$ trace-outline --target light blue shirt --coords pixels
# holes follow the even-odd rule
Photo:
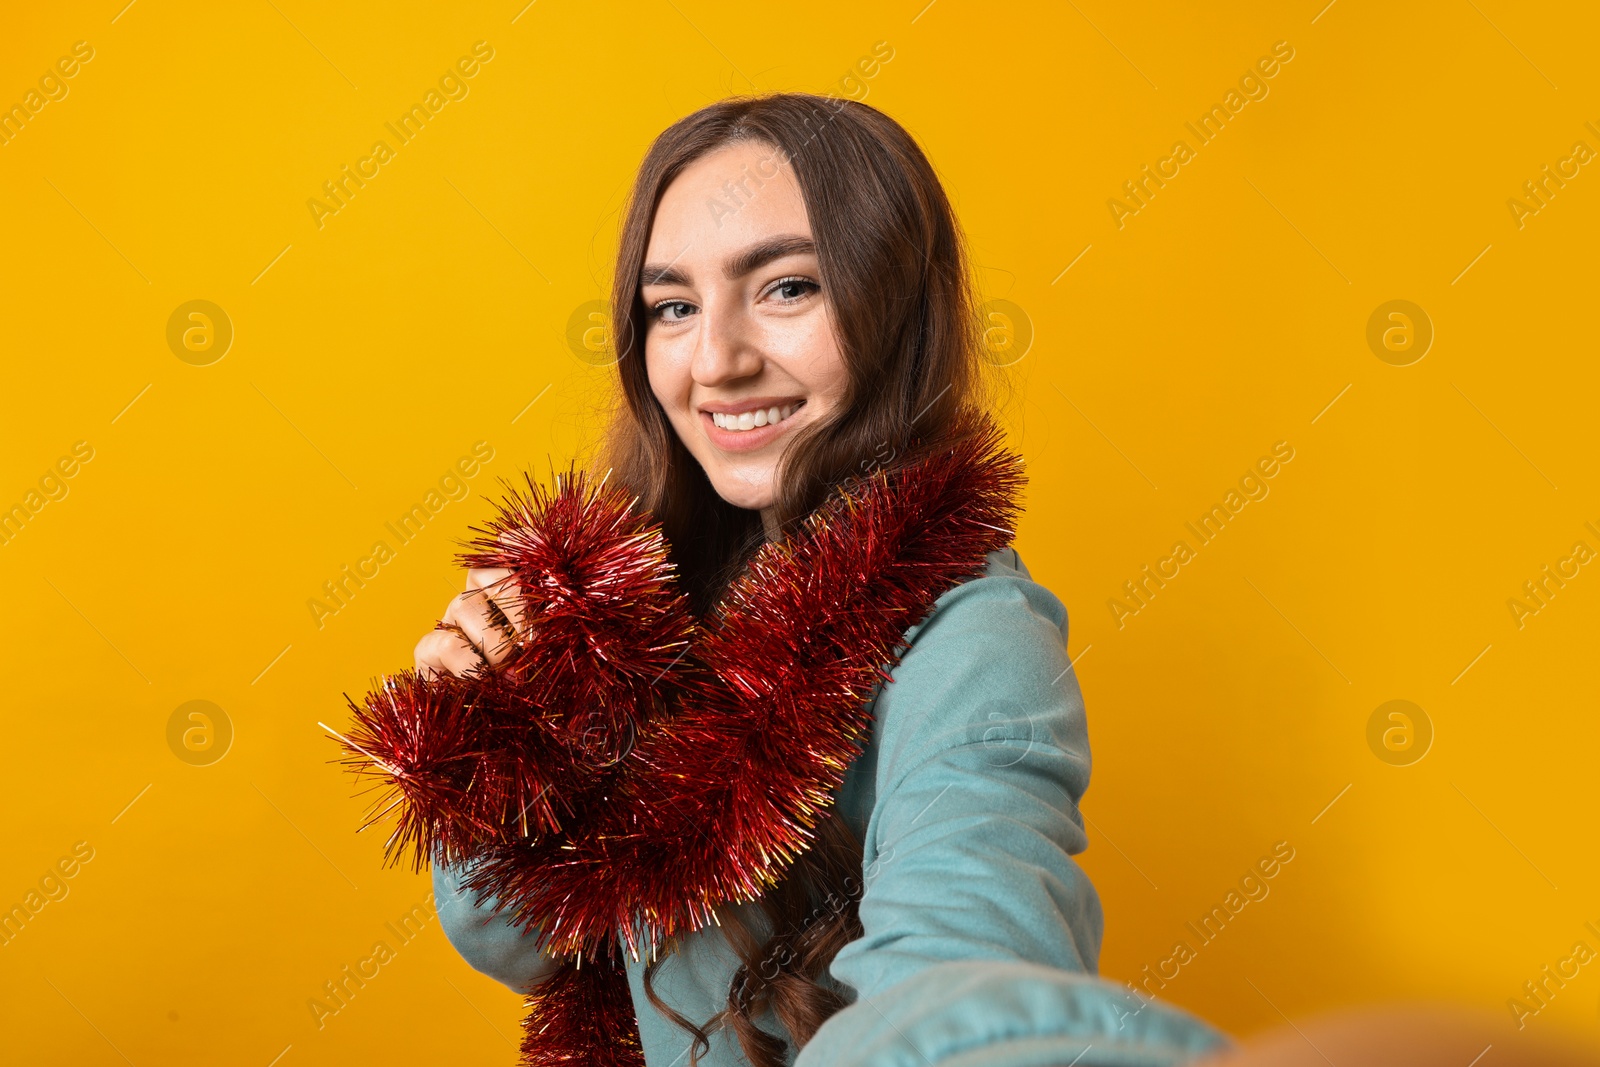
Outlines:
[[[1088,847],[1078,804],[1089,782],[1090,756],[1081,691],[1066,653],[1066,609],[1049,590],[1033,581],[1013,548],[990,554],[986,574],[946,591],[922,624],[909,629],[900,663],[874,693],[872,735],[836,795],[838,810],[863,842],[862,936],[842,947],[829,968],[830,985],[852,1003],[827,1020],[790,1064],[807,1067],[1168,1067],[1226,1046],[1225,1036],[1190,1014],[1096,976],[1104,921],[1097,893],[1072,856]],[[450,941],[472,966],[520,992],[545,961],[533,939],[505,921],[491,897],[476,909],[457,869],[435,864],[434,879],[441,922]],[[652,984],[659,998],[699,1025],[725,1006],[738,959],[715,925],[682,938],[680,950],[659,966]],[[643,962],[628,961],[628,975],[648,1067],[688,1067],[691,1036],[655,1009],[642,990]],[[703,1067],[749,1067],[730,1028],[713,1032]],[[759,932],[769,929],[756,904],[734,908]],[[755,1020],[763,1030],[789,1040],[770,1009]]]

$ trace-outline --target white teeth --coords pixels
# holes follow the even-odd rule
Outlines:
[[[761,409],[736,415],[714,412],[712,414],[714,424],[721,429],[737,432],[751,429],[780,422],[791,416],[800,404],[792,404],[785,406],[774,406],[767,409]]]

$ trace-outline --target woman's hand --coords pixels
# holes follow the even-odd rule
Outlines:
[[[426,634],[415,646],[416,669],[427,677],[447,672],[459,676],[486,664],[493,668],[505,660],[511,642],[524,632],[526,623],[514,571],[501,568],[475,568],[468,571],[465,591],[452,599],[437,627]],[[535,942],[503,917],[488,927],[484,921],[489,909],[472,907],[472,896],[463,892],[461,871],[436,871],[436,887],[448,886],[450,891],[442,895],[448,903],[439,909],[450,941],[471,965],[526,996],[560,970],[569,957],[534,949]]]
[[[459,676],[485,665],[495,667],[506,659],[511,643],[524,631],[525,619],[514,571],[502,568],[475,568],[468,571],[465,591],[451,600],[443,617],[435,628],[421,638],[414,649],[416,668],[424,677],[433,677],[447,672]]]

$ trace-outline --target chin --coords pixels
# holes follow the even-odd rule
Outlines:
[[[711,477],[711,482],[714,489],[723,500],[734,506],[751,510],[759,510],[770,507],[775,503],[775,495],[771,490],[769,482],[765,481],[759,487],[750,485],[747,481],[730,479],[725,477]]]

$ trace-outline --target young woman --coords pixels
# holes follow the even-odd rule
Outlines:
[[[599,467],[658,524],[695,618],[710,618],[743,574],[740,612],[767,612],[769,592],[746,574],[762,545],[817,542],[819,509],[832,500],[829,524],[858,523],[810,568],[891,542],[898,529],[921,531],[892,550],[909,575],[983,525],[995,539],[958,582],[930,586],[931,610],[893,625],[899,660],[869,694],[858,754],[835,774],[811,772],[827,805],[780,880],[752,900],[709,898],[713,922],[681,926],[657,954],[624,960],[639,1049],[647,1065],[1015,1065],[1175,1064],[1224,1047],[1226,1039],[1196,1018],[1095,976],[1103,922],[1096,892],[1071,857],[1088,845],[1078,808],[1091,763],[1079,686],[1066,654],[1067,618],[1060,600],[1032,579],[1001,525],[955,519],[970,498],[1006,494],[1016,467],[983,466],[987,404],[971,279],[957,220],[931,166],[907,131],[872,107],[797,93],[721,101],[681,120],[657,137],[640,167],[622,228],[612,300],[620,400]],[[469,676],[498,670],[529,632],[527,585],[509,568],[475,567],[439,625],[415,647],[420,677]],[[439,909],[448,938],[473,967],[528,995],[573,963],[466,884],[472,863],[434,863]],[[653,854],[669,867],[673,849],[735,848],[736,820],[691,827]],[[780,629],[787,645],[818,645],[807,625],[773,610],[743,641]],[[763,581],[807,582],[798,557],[767,554]],[[802,763],[808,753],[776,728],[758,742]],[[739,786],[753,807],[781,760]],[[902,591],[861,583],[864,613]],[[899,493],[839,502],[874,478]],[[857,575],[846,565],[819,584],[853,590]],[[771,697],[808,676],[792,670]]]

